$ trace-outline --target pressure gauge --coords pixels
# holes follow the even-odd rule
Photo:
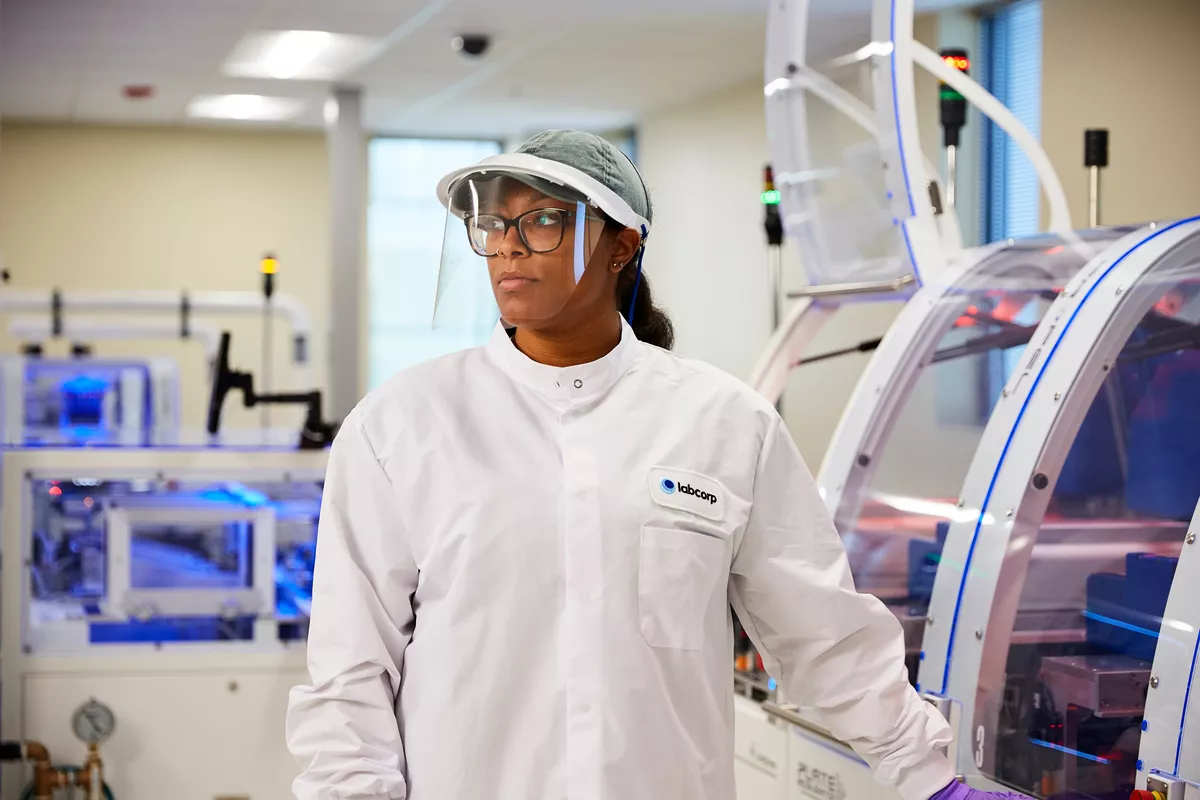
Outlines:
[[[75,711],[72,720],[72,725],[75,735],[86,744],[98,744],[111,736],[115,727],[115,717],[111,709],[92,698]]]

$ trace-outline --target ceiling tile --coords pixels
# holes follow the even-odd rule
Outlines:
[[[0,116],[10,116],[18,108],[22,117],[51,118],[68,118],[77,88],[75,77],[69,75],[49,75],[42,73],[32,75],[0,70]]]

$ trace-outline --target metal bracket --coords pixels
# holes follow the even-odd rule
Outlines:
[[[897,292],[916,283],[915,277],[911,275],[906,275],[891,280],[837,284],[805,287],[787,292],[787,297],[791,299],[802,298],[818,298],[865,294],[890,293]]]
[[[1153,775],[1148,777],[1147,782],[1148,791],[1161,794],[1164,800],[1184,800],[1186,785],[1183,781],[1176,778],[1160,775]]]
[[[188,293],[185,291],[181,293],[180,302],[180,338],[187,339],[191,337],[191,305]]]
[[[63,300],[61,291],[56,287],[51,293],[51,333],[52,337],[57,339],[63,335]]]
[[[921,698],[935,709],[944,717],[954,733],[954,738],[949,745],[938,749],[953,763],[957,764],[957,734],[959,730],[961,718],[961,705],[954,703],[950,698],[923,691]]]

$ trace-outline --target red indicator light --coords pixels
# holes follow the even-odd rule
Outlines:
[[[960,71],[965,72],[969,70],[970,63],[968,57],[948,55],[943,57],[944,62],[948,65]]]
[[[1176,289],[1168,292],[1154,304],[1154,311],[1169,318],[1174,318],[1183,310],[1184,304],[1184,295]]]
[[[58,486],[52,486],[48,491],[49,495],[53,497],[61,496],[63,490]]]
[[[1005,298],[999,302],[991,314],[994,319],[1006,322],[1013,322],[1016,316],[1027,304],[1029,300],[1022,298]]]
[[[976,318],[979,312],[978,306],[970,305],[965,310],[964,314],[959,317],[954,323],[954,327],[959,328],[976,326],[978,322]]]

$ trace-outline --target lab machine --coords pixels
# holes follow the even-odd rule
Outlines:
[[[1083,232],[1070,248],[1059,236],[1045,235],[966,252],[961,257],[975,258],[951,282],[925,285],[912,296],[876,348],[835,431],[816,482],[844,540],[857,588],[882,598],[904,629],[910,679],[916,683],[933,584],[951,522],[967,514],[955,500],[995,403],[1001,398],[1007,378],[1019,367],[1029,339],[1060,292],[1085,263],[1084,253],[1097,253],[1122,236],[1124,230],[1106,229]],[[782,735],[772,714],[788,723],[790,751],[799,763],[823,763],[827,754],[838,753],[856,768],[838,779],[851,784],[857,775],[860,791],[882,792],[849,749],[827,736],[815,712],[776,701],[773,682],[753,662],[745,665],[736,680],[750,698],[770,701],[761,709],[738,698],[743,761],[777,744]],[[1034,553],[1040,580],[1049,580],[1063,565],[1053,558],[1042,559]],[[801,779],[794,769],[787,780],[794,785]]]
[[[143,445],[174,442],[179,433],[180,415],[179,376],[177,363],[169,359],[155,358],[137,360],[105,359],[91,357],[51,358],[33,353],[0,358],[0,384],[3,406],[0,416],[0,442],[11,445],[66,444],[86,442],[109,445]]]
[[[0,739],[40,742],[60,763],[79,750],[71,714],[90,701],[99,702],[118,723],[104,747],[104,780],[119,800],[158,800],[164,797],[248,797],[284,800],[297,770],[282,739],[288,689],[307,680],[304,645],[310,608],[314,551],[326,452],[299,452],[289,448],[28,448],[5,451],[0,474],[5,501],[0,512],[3,620],[0,668]],[[0,774],[2,796],[17,798],[36,770],[7,767]]]
[[[311,386],[310,356],[312,328],[308,312],[295,297],[274,291],[279,260],[269,254],[260,261],[263,291],[120,291],[6,290],[0,293],[0,315],[9,316],[8,333],[25,344],[22,356],[0,357],[0,443],[9,444],[175,445],[190,438],[180,432],[179,366],[167,359],[102,359],[91,356],[91,343],[98,340],[173,340],[199,343],[211,368],[219,353],[220,329],[208,318],[252,314],[262,318],[263,355],[259,385],[269,391],[277,386],[271,379],[271,337],[274,319],[286,323],[290,330],[291,373],[281,385]],[[72,358],[48,358],[43,355],[45,344],[55,341],[70,341]]]
[[[987,421],[1007,379],[1019,365],[1030,336],[1064,286],[1085,262],[1083,253],[1096,253],[1120,237],[1122,230],[1108,229],[1082,233],[1083,247],[1066,247],[1058,236],[1044,235],[967,252],[979,257],[948,285],[925,285],[901,311],[866,368],[839,423],[816,479],[845,544],[857,587],[884,600],[905,629],[910,675],[915,680],[933,580],[950,522],[963,515],[955,500]]]
[[[767,398],[778,401],[791,368],[839,353],[812,354],[808,348],[829,320],[852,304],[902,301],[905,305],[884,337],[841,352],[875,352],[836,430],[817,480],[829,509],[843,532],[858,588],[875,593],[891,608],[905,631],[910,679],[957,731],[966,711],[956,696],[920,679],[928,656],[927,631],[954,614],[931,603],[934,583],[947,560],[953,527],[971,514],[959,499],[968,467],[986,445],[983,435],[993,407],[1009,393],[1008,382],[1036,352],[1028,344],[1068,283],[1131,230],[1072,231],[1062,187],[1038,144],[1004,107],[954,66],[912,39],[912,3],[880,0],[866,13],[822,19],[801,2],[772,4],[768,40],[766,102],[769,136],[784,229],[798,248],[811,285],[788,294],[794,301],[754,372],[752,382]],[[1049,235],[962,250],[956,216],[935,168],[919,149],[913,74],[919,65],[990,118],[1026,152],[1038,173],[1050,213]],[[892,796],[874,783],[865,765],[848,747],[829,736],[813,711],[792,705],[759,670],[751,650],[739,652],[741,696],[735,701],[737,777],[741,796],[829,799]],[[1063,568],[1061,549],[1038,547],[1029,558],[1029,571],[1039,585]],[[960,761],[969,738],[960,733],[947,754]],[[1081,443],[1081,461],[1098,469],[1100,462]],[[1087,560],[1067,570],[1090,570]]]
[[[971,784],[1009,786],[1038,797],[1125,798],[1155,782],[1170,798],[1200,798],[1200,730],[1193,687],[1200,622],[1200,560],[1194,553],[1194,515],[1200,492],[1200,218],[1139,228],[1123,237],[1070,281],[1045,315],[1004,389],[975,452],[956,505],[963,513],[951,520],[934,583],[919,672],[922,689],[960,707],[959,769]],[[1052,574],[1038,570],[1047,560],[1056,563]]]

